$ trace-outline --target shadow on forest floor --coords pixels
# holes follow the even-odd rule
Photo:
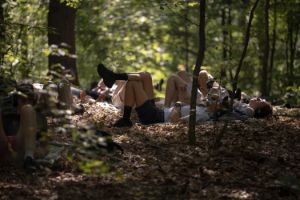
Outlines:
[[[117,118],[116,113],[112,115],[105,115],[108,113],[95,114],[94,108],[89,108],[84,116],[75,118],[75,122],[86,120],[100,122],[104,129],[114,134],[114,140],[121,144],[125,151],[123,155],[116,153],[103,158],[110,164],[110,172],[107,176],[84,175],[77,170],[73,170],[70,166],[57,170],[29,175],[12,167],[0,167],[0,199],[134,199],[300,199],[300,120],[296,118],[282,117],[276,117],[266,120],[251,119],[245,122],[230,122],[217,148],[214,142],[224,123],[220,122],[214,123],[208,122],[197,125],[196,129],[197,143],[194,147],[187,144],[187,124],[163,124],[147,126],[135,125],[131,128],[118,129],[107,127],[112,120]],[[116,179],[117,172],[121,172],[122,176]]]

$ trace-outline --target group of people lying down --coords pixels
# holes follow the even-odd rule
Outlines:
[[[106,68],[103,64],[99,64],[97,67],[98,74],[103,79],[89,91],[84,91],[71,87],[70,83],[65,79],[61,79],[55,83],[47,84],[49,95],[53,89],[56,93],[54,96],[60,104],[61,108],[73,110],[75,112],[84,112],[80,107],[76,106],[73,100],[74,95],[84,99],[87,95],[101,101],[106,100],[111,100],[112,104],[123,110],[123,116],[114,123],[114,127],[130,127],[133,125],[131,119],[131,112],[134,107],[142,124],[149,124],[169,122],[188,121],[190,109],[191,84],[192,85],[191,77],[188,73],[181,71],[169,77],[167,82],[165,99],[163,108],[157,106],[155,100],[151,75],[147,72],[131,73],[116,73]],[[43,110],[50,105],[52,96],[47,95],[42,98],[41,85],[26,81],[23,81],[15,86],[13,102],[11,110],[4,102],[3,99],[12,97],[5,91],[0,89],[0,155],[0,161],[11,156],[11,152],[17,152],[18,157],[23,161],[24,167],[30,167],[35,166],[34,158],[34,154],[36,147],[36,141],[41,129],[39,120],[42,118],[47,125],[47,120],[39,115],[43,112],[36,110],[38,101]],[[214,119],[217,113],[220,113],[227,104],[229,95],[226,89],[219,85],[210,74],[205,71],[200,71],[198,79],[198,91],[196,113],[196,121],[204,121]],[[233,104],[233,112],[237,118],[258,117],[265,117],[272,114],[272,106],[264,100],[259,98],[245,99],[238,97]],[[107,88],[115,88],[110,98],[107,97],[108,92]],[[0,86],[3,86],[2,77],[0,77]]]
[[[156,106],[153,88],[152,78],[150,74],[146,72],[124,73],[116,73],[110,70],[102,64],[99,64],[97,68],[98,74],[102,78],[105,85],[109,88],[116,87],[112,96],[112,103],[117,107],[122,108],[123,112],[123,116],[113,124],[116,127],[130,127],[133,125],[130,119],[132,110],[134,107],[141,123],[146,125],[149,124],[169,122],[188,121],[189,117],[192,80],[190,75],[186,71],[181,71],[171,76],[167,82],[164,105],[164,109]],[[216,114],[220,118],[229,105],[229,94],[227,90],[221,86],[214,79],[207,71],[203,70],[199,73],[198,80],[197,100],[196,113],[196,121],[205,121],[216,118]],[[255,117],[259,118],[266,117],[272,114],[272,107],[270,103],[260,98],[255,98],[249,99],[241,97],[240,90],[236,95],[233,105],[233,111],[229,114],[236,119],[245,119],[249,117]]]

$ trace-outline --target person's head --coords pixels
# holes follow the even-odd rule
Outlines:
[[[16,88],[17,93],[18,105],[30,104],[33,105],[36,103],[36,95],[34,91],[34,88],[31,82],[27,80],[25,80],[18,84]]]
[[[273,112],[271,104],[265,100],[260,98],[253,98],[249,101],[249,105],[254,111],[254,117],[259,118],[263,118],[272,115]]]

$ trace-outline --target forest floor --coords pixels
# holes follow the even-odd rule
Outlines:
[[[51,170],[42,170],[29,174],[18,168],[11,166],[0,166],[0,199],[48,199],[52,200],[59,199],[68,199],[72,200],[83,199],[173,199],[292,199],[300,199],[300,119],[294,116],[278,116],[264,120],[251,119],[244,122],[234,121],[228,123],[227,128],[223,130],[224,122],[207,122],[196,125],[197,144],[193,146],[188,145],[187,124],[162,124],[146,126],[136,124],[131,128],[110,128],[111,123],[118,118],[118,113],[109,109],[105,109],[98,104],[84,105],[87,110],[82,116],[74,116],[72,121],[76,124],[83,121],[94,123],[113,134],[113,139],[123,147],[124,154],[117,152],[101,157],[109,165],[109,172],[104,175],[85,175],[76,167],[69,164],[66,158],[61,166]],[[62,133],[55,135],[54,140],[71,144],[71,136]],[[299,115],[299,109],[286,110],[282,109],[275,112],[281,115]],[[219,137],[221,132],[223,136]]]

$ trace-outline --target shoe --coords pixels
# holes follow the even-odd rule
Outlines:
[[[39,168],[38,165],[33,158],[28,156],[28,158],[27,156],[24,160],[24,162],[23,166],[26,171],[31,172],[35,171]]]
[[[111,88],[115,82],[116,81],[115,77],[115,73],[108,69],[102,64],[99,64],[97,67],[97,71],[99,76],[103,78],[103,81],[105,85],[109,88]]]
[[[114,127],[119,127],[117,128],[126,127],[132,127],[133,125],[132,121],[129,119],[122,118],[118,120],[117,120],[113,126]]]

